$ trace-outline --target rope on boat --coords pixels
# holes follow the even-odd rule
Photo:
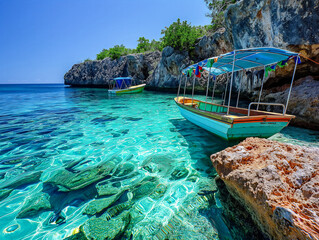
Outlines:
[[[300,56],[315,63],[316,64],[318,64],[319,66],[319,62],[317,62],[301,54],[299,54]]]

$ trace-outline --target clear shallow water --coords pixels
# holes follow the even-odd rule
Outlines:
[[[231,145],[225,142],[183,119],[173,101],[174,95],[150,92],[134,95],[108,96],[105,89],[82,89],[66,88],[62,85],[0,85],[0,189],[0,227],[0,239],[62,239],[68,236],[77,228],[93,217],[83,214],[98,199],[109,200],[112,195],[119,195],[111,206],[96,214],[98,217],[107,213],[110,219],[118,219],[122,212],[130,212],[130,220],[123,237],[164,239],[165,237],[183,239],[233,239],[232,233],[241,231],[241,229],[233,229],[221,213],[222,206],[214,180],[216,173],[208,158],[212,154]],[[270,138],[279,141],[309,146],[319,146],[319,132],[289,127]],[[199,210],[206,208],[213,209],[214,217],[205,217]],[[110,173],[100,178],[101,170],[97,165],[112,168]],[[116,190],[111,194],[102,195],[103,189],[108,191],[115,186]],[[75,181],[76,174],[83,176],[87,182]],[[36,199],[43,202],[40,208],[32,207]],[[73,190],[63,190],[71,181]],[[66,176],[64,180],[58,179],[61,175]],[[24,181],[20,179],[34,179],[29,181]],[[112,206],[115,211],[108,211]],[[22,214],[28,208],[27,214]]]

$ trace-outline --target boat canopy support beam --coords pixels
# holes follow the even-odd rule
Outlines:
[[[206,110],[207,100],[208,94],[209,84],[210,78],[210,74],[211,68],[210,66],[209,70],[207,84],[206,93],[205,108],[205,112]]]
[[[291,83],[287,99],[285,110],[285,115],[288,107],[288,105],[290,98],[292,88],[294,79],[297,66],[299,59],[299,54],[298,54],[295,60],[295,65],[293,74]]]
[[[194,74],[193,77],[194,75],[193,80],[192,93],[192,107],[193,105],[194,91],[195,83],[196,79]]]
[[[266,65],[264,68],[263,80],[262,78],[261,89],[260,90],[259,97],[257,107],[257,111],[259,108],[259,106],[260,102],[263,89],[263,85],[265,77],[266,71]]]
[[[177,99],[179,97],[181,85],[182,80],[182,76],[180,73],[179,78],[179,85],[177,95]]]
[[[238,92],[236,106],[236,108],[238,108],[239,100],[240,95],[241,87],[242,78],[240,78],[240,80]]]
[[[212,102],[213,104],[214,94],[217,81],[217,75],[214,81],[214,84],[212,94]]]
[[[226,74],[227,79],[226,83],[225,90],[223,98],[223,105],[225,105],[226,101],[227,91],[228,87],[229,77],[227,75],[229,74]]]
[[[229,115],[230,104],[231,98],[232,87],[234,75],[235,60],[236,58],[236,50],[234,50],[233,64],[232,71],[230,86],[229,97],[228,102],[227,115]]]
[[[187,74],[186,77],[184,87],[184,91],[183,96],[184,94],[183,101],[183,105],[185,105],[185,101],[186,87],[188,78]]]

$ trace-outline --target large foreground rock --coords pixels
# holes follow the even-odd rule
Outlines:
[[[319,150],[318,148],[309,148],[298,146],[294,146],[264,139],[252,138],[248,138],[237,146],[231,147],[224,150],[211,156],[212,162],[220,177],[225,183],[230,193],[239,201],[244,205],[255,221],[269,238],[274,239],[319,239]]]

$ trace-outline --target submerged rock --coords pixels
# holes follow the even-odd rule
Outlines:
[[[112,175],[114,178],[114,176],[117,177],[121,177],[125,176],[129,174],[135,170],[135,165],[131,163],[122,163],[124,164],[120,164],[116,169]]]
[[[134,201],[144,197],[151,194],[156,187],[159,181],[159,179],[155,177],[147,177],[144,179],[136,186],[134,188],[132,191],[133,196],[132,199]]]
[[[127,227],[130,222],[131,217],[128,211],[125,211],[117,217],[112,219],[108,221],[102,218],[103,217],[97,218],[93,217],[87,221],[80,227],[80,231],[84,234],[87,239],[101,240],[108,239],[113,239],[120,238],[121,234],[123,234]]]
[[[126,210],[128,210],[133,206],[133,202],[129,201],[127,202],[118,204],[108,209],[101,217],[108,220],[118,215],[122,212]]]
[[[147,171],[153,173],[157,172],[159,175],[164,176],[168,174],[172,170],[173,166],[174,156],[166,155],[155,154],[148,157],[144,160],[141,167]]]
[[[66,219],[64,215],[60,212],[61,213],[54,214],[54,216],[53,216],[49,219],[49,223],[51,224],[55,224],[60,225],[66,222]]]
[[[115,166],[114,162],[105,162],[95,166],[89,167],[77,173],[72,172],[65,170],[60,170],[48,180],[46,182],[58,187],[59,191],[66,192],[80,189],[100,180],[109,175]]]
[[[211,156],[212,162],[220,177],[225,183],[229,191],[248,211],[264,233],[270,238],[279,239],[315,239],[319,238],[319,223],[318,219],[319,213],[319,177],[318,173],[319,165],[319,149],[290,145],[264,139],[252,138],[248,138],[237,146],[231,147],[224,150]]]
[[[136,171],[129,175],[128,175],[114,179],[114,178],[99,182],[96,186],[97,191],[99,196],[104,196],[113,195],[125,190],[126,190],[133,186],[139,182],[140,182],[143,177],[140,173]],[[117,173],[121,174],[121,170]]]
[[[152,193],[151,192],[150,198],[154,199],[155,200],[159,199],[164,196],[165,193],[167,189],[167,185],[162,184],[158,184]]]
[[[183,178],[184,178],[188,175],[189,171],[184,167],[182,166],[178,166],[180,167],[176,167],[171,174],[171,179],[177,180]]]
[[[120,197],[121,193],[119,193],[119,194],[108,197],[107,198],[95,199],[88,204],[88,205],[83,212],[83,214],[90,215],[94,215],[101,212],[105,209],[109,207],[111,205]]]
[[[0,201],[1,201],[9,196],[10,194],[13,190],[14,189],[0,189]]]
[[[45,193],[40,193],[36,194],[27,199],[19,213],[18,212],[17,218],[22,218],[33,217],[37,215],[46,210],[50,210],[51,209],[51,205],[49,199],[49,195]]]
[[[40,178],[42,174],[42,171],[37,171],[39,172],[36,172],[29,174],[28,173],[17,176],[15,178],[9,179],[4,183],[3,182],[0,186],[0,189],[9,188],[16,188],[27,185],[33,184],[39,182]]]

